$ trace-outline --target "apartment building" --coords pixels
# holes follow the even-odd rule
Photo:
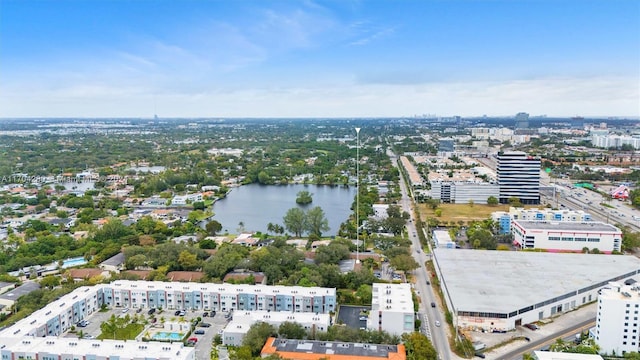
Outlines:
[[[394,335],[400,335],[407,332],[413,332],[415,319],[413,302],[410,285],[406,283],[400,284],[396,284],[374,283],[372,290],[372,305],[367,324],[367,329],[377,331],[382,330]]]
[[[167,309],[173,309],[229,311],[235,310],[254,311],[279,311],[327,313],[336,309],[336,288],[274,286],[237,284],[189,283],[175,283],[119,280],[111,283],[104,291],[104,300],[106,304],[117,307],[146,308],[161,307]]]
[[[73,338],[41,337],[0,337],[0,358],[4,360],[23,359],[56,360],[112,360],[116,359],[121,360],[195,360],[195,347],[186,347],[181,343],[128,342],[115,340],[81,340]]]
[[[225,328],[222,335],[223,344],[237,346],[241,345],[245,335],[253,324],[259,322],[265,322],[277,328],[284,322],[292,322],[302,325],[307,332],[310,333],[319,331],[326,332],[330,324],[330,314],[277,312],[257,311],[238,311],[233,313],[233,319]]]
[[[614,251],[621,252],[622,234],[621,230],[612,225],[595,221],[579,223],[571,222],[541,221],[512,220],[512,233],[514,237],[514,245],[522,249],[544,249],[550,252],[581,252],[584,248],[593,249],[595,248],[604,253],[610,253]]]
[[[497,174],[499,189],[499,201],[504,204],[509,203],[509,199],[516,198],[523,204],[540,204],[540,174],[541,164],[540,159],[534,158],[523,152],[517,151],[498,153],[497,160]]]
[[[598,305],[596,323],[596,327],[593,333],[596,343],[600,346],[602,353],[613,354],[621,356],[629,352],[636,352],[640,351],[640,321],[638,320],[640,316],[640,287],[637,285],[626,285],[616,282],[612,282],[605,288],[601,290],[601,294],[598,297]]]

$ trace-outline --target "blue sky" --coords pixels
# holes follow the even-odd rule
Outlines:
[[[308,117],[411,116],[417,114],[460,115],[512,115],[521,111],[552,116],[640,116],[640,2],[632,0],[561,0],[503,1],[457,0],[335,1],[93,0],[0,0],[0,117],[152,117],[155,112],[161,117]]]

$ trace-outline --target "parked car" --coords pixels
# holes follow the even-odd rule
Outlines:
[[[526,324],[523,326],[531,330],[535,330],[534,331],[539,329],[539,327],[535,324]]]
[[[180,310],[176,310],[174,313],[175,316],[179,316],[181,312]]]
[[[477,351],[474,355],[477,357],[484,359],[485,357],[486,356],[482,353],[478,352]]]
[[[155,308],[150,308],[152,309],[149,309],[147,313],[150,315],[154,314],[156,310]]]
[[[208,312],[204,312],[202,316],[203,317],[208,317],[209,315],[209,313]]]
[[[127,313],[129,310],[129,308],[124,308],[123,310],[122,308],[122,313]]]
[[[136,311],[136,313],[138,313],[142,312],[143,309],[142,308],[138,308]]]
[[[202,322],[197,326],[207,328],[211,327],[211,324],[210,323]]]
[[[366,321],[367,319],[367,317],[365,316],[360,316],[359,319],[361,321]]]
[[[194,334],[199,335],[203,335],[205,334],[205,330],[201,329],[197,329],[199,330],[195,330],[194,333]]]

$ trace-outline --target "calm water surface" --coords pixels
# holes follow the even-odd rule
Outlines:
[[[305,210],[318,206],[322,208],[329,222],[330,230],[322,234],[330,236],[337,234],[340,224],[346,220],[351,212],[350,207],[354,200],[356,192],[355,186],[347,188],[338,186],[297,185],[269,186],[255,184],[251,184],[232,189],[226,198],[218,201],[214,205],[213,210],[215,214],[214,219],[220,222],[223,227],[222,232],[237,233],[241,221],[246,231],[259,231],[266,232],[268,223],[279,224],[284,226],[283,217],[290,208],[299,207]],[[313,203],[302,207],[295,202],[298,191],[308,190],[312,195]]]

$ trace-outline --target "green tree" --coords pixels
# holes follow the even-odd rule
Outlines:
[[[323,231],[327,231],[330,229],[328,224],[328,220],[325,215],[321,207],[317,206],[307,211],[306,216],[305,222],[307,231],[312,235],[316,235],[319,237],[321,237]]]
[[[306,217],[304,211],[298,207],[289,209],[283,219],[284,224],[287,230],[292,233],[297,237],[301,237],[303,232],[306,228]]]
[[[394,257],[390,259],[390,265],[396,269],[402,271],[407,272],[415,269],[419,267],[419,265],[411,255],[403,254]]]
[[[187,250],[183,250],[180,254],[178,259],[178,263],[182,268],[183,269],[188,271],[195,270],[200,267],[200,262],[197,258],[196,254],[191,253]]]
[[[487,199],[487,204],[491,206],[494,206],[498,204],[499,202],[499,200],[494,196],[489,196]]]
[[[267,323],[263,322],[257,322],[250,327],[243,340],[242,345],[248,347],[251,351],[254,356],[258,356],[267,339],[272,336],[275,336],[277,333],[276,329],[271,325]]]
[[[44,277],[39,281],[39,282],[41,286],[48,289],[52,289],[57,286],[60,285],[60,280],[57,276],[49,275]]]
[[[333,242],[326,246],[321,246],[317,248],[314,260],[316,264],[336,264],[340,261],[348,258],[350,253],[350,249],[345,245],[337,242]]]
[[[313,199],[312,198],[312,194],[308,191],[302,190],[304,191],[300,191],[297,193],[296,202],[297,204],[306,205],[312,203]]]
[[[288,339],[304,339],[306,336],[306,331],[302,325],[298,323],[286,321],[286,322],[281,323],[278,329],[278,334],[282,337]]]
[[[407,360],[437,360],[438,356],[436,351],[429,339],[424,335],[418,332],[413,332],[411,333],[406,333],[402,335],[402,339],[405,345],[407,357],[406,356]]]
[[[222,230],[222,226],[219,221],[214,220],[210,220],[205,226],[205,228],[208,234],[212,236],[216,236],[216,234]]]

